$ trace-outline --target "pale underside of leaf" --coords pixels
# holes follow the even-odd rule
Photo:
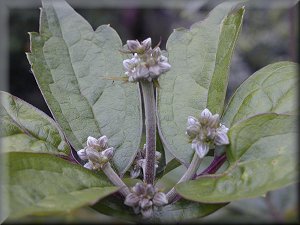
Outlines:
[[[298,111],[297,103],[298,89],[298,72],[297,74],[298,64],[291,62],[276,62],[278,63],[271,64],[261,69],[252,75],[238,88],[231,98],[224,113],[223,120],[225,124],[229,127],[238,121],[257,114],[270,112],[294,114]]]
[[[188,30],[182,29],[174,31],[169,38],[167,44],[167,48],[169,56],[169,61],[172,67],[171,70],[160,78],[160,87],[158,90],[158,121],[160,134],[165,145],[174,156],[187,166],[191,159],[193,152],[185,134],[188,115],[198,117],[200,113],[204,108],[209,107],[213,113],[222,113],[228,80],[228,73],[230,61],[237,37],[241,27],[244,9],[233,10],[240,2],[226,2],[216,7],[204,21],[195,24]]]
[[[288,185],[297,182],[298,176],[298,172],[296,159],[297,151],[297,121],[296,116],[275,114],[263,114],[251,117],[234,125],[229,132],[230,144],[227,155],[230,165],[226,171],[221,174],[204,176],[197,180],[179,184],[176,189],[180,195],[187,199],[201,202],[214,203],[227,202],[247,198],[252,198],[264,195],[266,192],[287,186]]]
[[[96,31],[64,1],[43,1],[40,23],[40,34],[31,33],[31,51],[28,55],[35,77],[44,96],[54,116],[62,128],[73,147],[78,150],[84,147],[88,136],[99,137],[105,134],[109,139],[109,145],[116,149],[113,161],[119,173],[125,173],[133,160],[139,145],[142,129],[142,122],[140,106],[139,88],[136,84],[115,82],[106,78],[110,77],[123,76],[122,61],[124,57],[119,51],[122,47],[121,40],[115,31],[108,25],[100,26]]]
[[[5,168],[8,174],[8,180],[3,182],[1,186],[8,197],[9,202],[4,204],[9,207],[10,218],[15,218],[27,215],[44,215],[48,214],[69,212],[82,206],[91,204],[108,195],[115,192],[118,188],[111,185],[103,175],[98,175],[77,165],[72,164],[64,160],[47,154],[27,153],[14,152],[8,153]]]
[[[33,106],[14,96],[2,91],[0,93],[0,117],[1,127],[0,136],[1,148],[4,152],[21,151],[37,152],[55,154],[61,154],[68,155],[70,151],[70,148],[66,141],[62,132],[54,121],[44,113]]]

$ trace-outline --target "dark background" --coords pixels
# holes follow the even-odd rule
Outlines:
[[[242,30],[234,54],[231,67],[230,78],[227,97],[230,96],[240,83],[257,70],[271,63],[284,60],[296,61],[298,37],[297,25],[298,21],[297,9],[297,5],[291,8],[282,7],[275,9],[270,3],[268,7],[246,7],[246,11]],[[166,41],[174,28],[182,27],[189,27],[191,24],[204,18],[215,5],[208,2],[203,5],[199,4],[198,8],[187,5],[186,8],[181,9],[151,8],[122,8],[118,9],[108,8],[82,9],[76,8],[77,12],[90,22],[94,29],[103,24],[110,24],[119,34],[124,44],[129,39],[134,39],[143,40],[148,37],[152,37],[153,43],[157,43],[161,37],[162,42],[161,47],[164,50]],[[25,53],[30,51],[30,45],[28,32],[34,31],[38,31],[39,15],[39,9],[12,9],[9,10],[9,92],[19,97],[41,109],[49,115],[49,111],[40,93],[30,69]]]

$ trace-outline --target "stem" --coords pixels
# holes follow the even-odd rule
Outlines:
[[[115,172],[112,168],[110,163],[108,161],[102,168],[103,171],[112,183],[118,187],[120,187],[119,193],[120,192],[125,198],[130,192],[130,191],[128,187],[126,185],[121,179]]]
[[[184,182],[191,179],[197,171],[203,159],[204,158],[198,158],[200,157],[196,154],[198,153],[194,153],[194,155],[192,161],[187,170],[181,178],[177,183],[178,184],[182,182]],[[177,194],[174,187],[166,194],[168,201],[169,204],[172,203],[175,198],[176,198]]]
[[[144,103],[145,115],[146,137],[146,156],[144,172],[144,182],[148,183],[149,184],[154,184],[155,172],[155,162],[156,140],[156,106],[155,102],[154,93],[153,83],[151,82],[145,81],[141,81],[141,85],[143,94]]]
[[[224,154],[220,156],[215,156],[213,160],[209,166],[202,172],[196,176],[196,179],[203,175],[210,174],[214,174],[223,164],[226,160],[226,154]]]

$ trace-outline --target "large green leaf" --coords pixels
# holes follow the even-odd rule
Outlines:
[[[28,58],[40,88],[54,116],[62,128],[73,147],[78,150],[85,146],[88,136],[100,137],[105,134],[109,139],[109,144],[116,148],[113,162],[120,173],[125,173],[134,158],[140,142],[142,123],[138,84],[114,82],[106,78],[109,77],[124,76],[122,65],[123,55],[119,51],[122,47],[122,43],[117,33],[108,25],[100,26],[96,31],[64,1],[42,1],[43,7],[41,12],[40,33],[31,33],[31,53],[28,53]]]
[[[0,124],[1,122],[0,139],[1,147],[4,152],[15,151],[22,151],[39,152],[55,154],[63,154],[68,155],[70,151],[69,145],[67,144],[63,135],[56,123],[49,117],[41,111],[20,99],[8,93],[1,91],[0,94]]]
[[[188,221],[194,219],[200,218],[209,215],[227,204],[204,204],[193,202],[187,201],[183,199],[176,202],[167,206],[155,209],[154,213],[152,218],[144,220],[141,215],[137,215],[133,212],[132,208],[127,206],[123,204],[123,200],[117,197],[113,196],[109,196],[101,200],[96,204],[92,206],[93,209],[103,214],[115,217],[126,221],[139,222],[150,222],[154,223],[177,222]]]
[[[78,165],[72,164],[62,159],[47,154],[29,153],[12,152],[7,154],[7,160],[5,164],[5,169],[7,170],[9,179],[1,184],[9,198],[9,202],[4,204],[9,206],[10,216],[11,218],[34,214],[35,215],[43,215],[47,214],[67,212],[85,205],[91,204],[104,197],[118,190],[118,188],[111,185],[104,176],[94,173]]]
[[[223,118],[224,123],[228,126],[230,126],[238,121],[260,113],[266,113],[270,112],[295,114],[298,109],[297,98],[298,79],[297,64],[290,62],[278,62],[267,66],[256,72],[239,87],[232,97],[225,111]]]
[[[297,120],[296,116],[288,115],[283,115],[272,113],[253,116],[234,125],[229,132],[230,144],[227,155],[230,165],[226,171],[221,174],[203,176],[197,180],[179,184],[176,187],[177,192],[185,198],[190,200],[211,203],[225,202],[247,198],[262,196],[268,191],[284,187],[297,181],[298,176],[297,159]]]
[[[195,116],[199,115],[200,111],[207,107],[214,113],[222,113],[228,80],[228,71],[233,50],[240,30],[244,12],[243,8],[237,10],[233,10],[241,1],[235,1],[233,2],[226,2],[219,5],[213,10],[205,20],[192,25],[190,29],[178,29],[174,31],[168,39],[167,46],[169,61],[172,67],[170,71],[161,77],[158,92],[158,121],[163,142],[171,152],[177,158],[186,165],[190,162],[193,152],[185,136],[186,126],[188,116]]]

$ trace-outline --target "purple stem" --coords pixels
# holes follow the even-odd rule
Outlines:
[[[214,174],[223,164],[226,160],[226,154],[224,154],[220,156],[215,156],[213,160],[209,166],[203,171],[194,178],[195,179],[196,179],[203,175],[210,174]]]
[[[68,156],[62,155],[55,155],[58,157],[68,161],[74,164],[79,164],[79,165],[81,164],[76,157],[75,153],[76,154],[77,154],[75,150],[73,149],[71,149],[71,151],[69,155]]]

